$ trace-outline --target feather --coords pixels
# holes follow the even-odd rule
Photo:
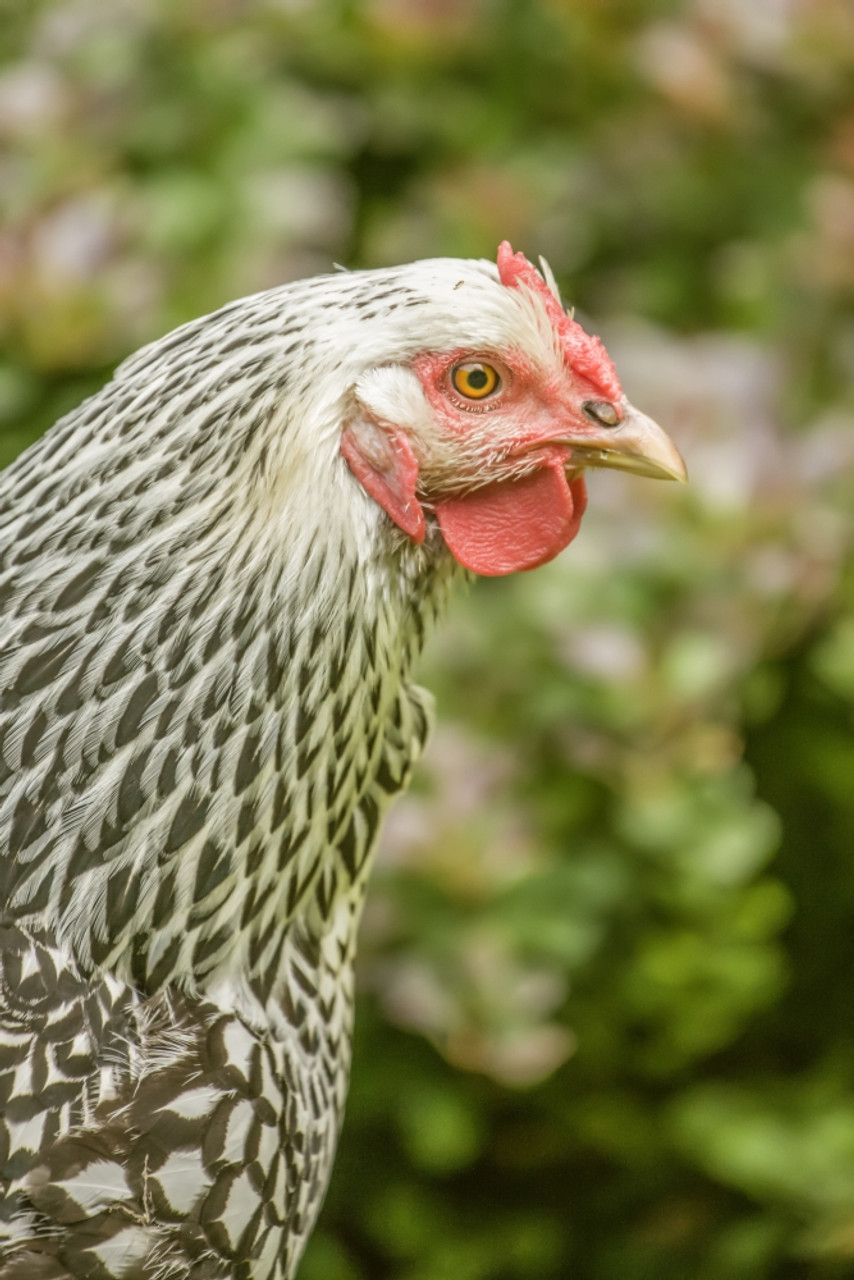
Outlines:
[[[405,787],[430,731],[431,699],[412,679],[425,636],[462,568],[452,552],[464,546],[486,572],[520,567],[531,538],[494,550],[532,491],[553,505],[535,554],[548,559],[578,528],[584,484],[569,467],[568,414],[586,448],[601,430],[582,411],[588,388],[570,359],[574,351],[611,387],[600,348],[564,315],[548,268],[544,280],[506,246],[507,282],[492,263],[440,259],[382,271],[336,273],[238,300],[157,340],[124,361],[106,387],[65,417],[0,477],[0,1091],[6,1100],[0,1125],[0,1279],[292,1280],[330,1175],[348,1082],[356,931],[379,826],[389,801]],[[496,394],[485,407],[460,401],[449,381],[458,360],[496,361]]]

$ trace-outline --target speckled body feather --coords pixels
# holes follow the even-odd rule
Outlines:
[[[447,526],[472,553],[493,562],[466,524],[465,492],[517,475],[535,478],[542,436],[547,495],[558,511],[552,555],[573,532],[564,405],[568,399],[584,445],[599,439],[578,406],[619,387],[601,350],[563,315],[548,287],[507,247],[501,265],[443,260],[305,281],[234,303],[137,352],[102,391],[65,418],[0,478],[0,1280],[291,1280],[326,1188],[344,1104],[349,1066],[355,935],[377,829],[387,801],[404,787],[428,733],[429,699],[409,678],[426,630],[459,569],[432,514],[431,495],[460,495]],[[520,372],[491,417],[445,404],[443,361],[470,349],[506,354]],[[583,357],[587,372],[579,385],[570,365]]]
[[[337,453],[341,421],[351,409],[352,388],[390,325],[403,353],[423,340],[393,318],[424,293],[390,272],[309,282],[246,300],[166,337],[128,362],[105,389],[60,423],[0,478],[0,819],[4,914],[0,1072],[3,1109],[3,1276],[290,1277],[328,1180],[348,1079],[355,932],[372,847],[386,800],[404,785],[428,729],[427,697],[407,680],[425,628],[453,569],[440,545],[412,549],[359,489]]]

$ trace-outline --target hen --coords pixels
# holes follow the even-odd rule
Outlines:
[[[1,1280],[292,1278],[329,1178],[348,1080],[356,929],[378,827],[388,800],[405,786],[429,730],[429,697],[410,680],[426,629],[464,568],[490,576],[533,567],[554,556],[576,535],[586,502],[583,468],[612,465],[652,476],[684,478],[683,461],[662,431],[627,403],[603,346],[563,312],[553,281],[503,244],[497,262],[444,260],[317,278],[249,297],[179,329],[127,359],[104,389],[62,420],[0,477],[0,893]]]

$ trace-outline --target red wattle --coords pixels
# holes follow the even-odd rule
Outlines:
[[[528,476],[490,485],[465,496],[437,501],[435,507],[440,528],[450,550],[460,564],[482,576],[499,576],[536,567],[557,555],[577,534],[587,501],[586,488],[582,477],[568,482],[562,461],[555,459]]]

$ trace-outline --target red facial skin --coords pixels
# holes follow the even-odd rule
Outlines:
[[[438,421],[453,435],[465,434],[482,426],[478,421],[481,415],[495,415],[492,431],[495,443],[507,457],[526,452],[539,442],[546,443],[569,433],[579,437],[592,428],[583,415],[582,403],[605,398],[600,388],[566,368],[561,375],[546,376],[534,368],[521,352],[511,350],[504,359],[487,352],[459,349],[454,351],[419,356],[412,364]],[[454,390],[451,378],[452,370],[460,364],[475,361],[488,363],[498,371],[502,383],[493,393],[481,400],[470,400]],[[553,446],[565,449],[565,459],[569,458],[569,446]],[[618,402],[614,407],[621,414]]]
[[[602,393],[566,371],[547,379],[516,352],[509,352],[505,361],[484,353],[457,351],[421,357],[413,363],[438,424],[452,437],[488,431],[492,452],[505,458],[504,478],[464,495],[433,499],[434,509],[447,544],[460,564],[486,577],[534,568],[551,559],[575,537],[588,499],[582,477],[568,478],[565,473],[572,455],[571,445],[559,442],[561,435],[583,436],[586,421],[579,406],[584,401]],[[495,366],[502,380],[497,390],[480,401],[472,401],[454,390],[451,374],[458,363],[478,359]],[[529,469],[534,458],[538,465],[535,471]]]
[[[450,551],[463,566],[488,577],[532,568],[554,557],[577,533],[586,504],[586,490],[581,476],[567,477],[573,449],[567,439],[579,442],[596,431],[582,411],[585,401],[607,401],[620,416],[623,394],[612,363],[597,337],[587,334],[563,309],[546,282],[527,260],[504,241],[498,251],[499,278],[506,287],[526,289],[540,297],[563,354],[562,368],[549,374],[532,366],[518,350],[496,358],[486,351],[460,350],[420,356],[413,366],[432,408],[439,432],[462,446],[446,462],[445,470],[472,484],[462,495],[433,493],[428,478],[420,477],[416,455],[405,433],[385,424],[376,432],[350,425],[344,432],[341,449],[353,473],[398,526],[418,545],[426,533],[424,511],[416,493],[420,480],[428,486],[429,498]],[[478,360],[493,365],[500,375],[499,387],[481,400],[464,396],[453,387],[452,372],[459,363]],[[492,470],[497,478],[484,485],[482,476]]]

